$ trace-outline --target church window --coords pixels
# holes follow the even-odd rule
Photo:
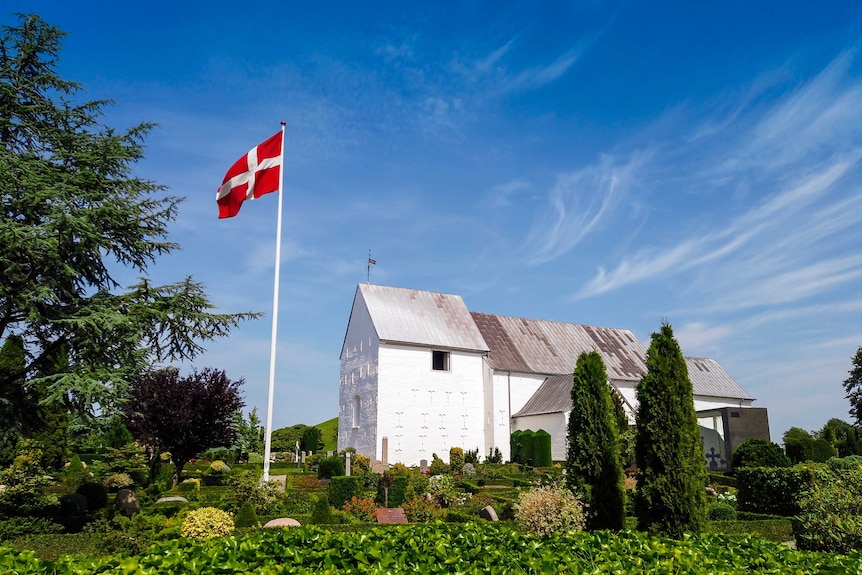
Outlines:
[[[355,395],[353,399],[352,428],[359,428],[360,416],[361,401],[359,396]]]
[[[438,351],[434,350],[432,353],[432,369],[436,371],[449,371],[450,367],[449,368],[450,353],[445,351]]]

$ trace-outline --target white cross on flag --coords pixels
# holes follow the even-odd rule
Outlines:
[[[267,193],[279,191],[280,177],[280,172],[283,161],[282,150],[282,132],[279,132],[251,150],[237,161],[227,172],[222,183],[217,192],[217,203],[219,207],[219,219],[237,216],[243,201],[255,199]]]

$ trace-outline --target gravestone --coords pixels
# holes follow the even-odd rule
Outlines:
[[[408,523],[406,514],[403,508],[380,508],[376,510],[375,515],[377,523],[382,524],[404,524]]]
[[[423,459],[421,460],[420,461],[420,472],[424,472],[428,471],[429,468],[427,459]]]
[[[287,475],[270,475],[269,482],[277,482],[277,491],[284,493],[286,488],[286,483]]]
[[[351,473],[351,454],[349,451],[345,453],[345,475],[350,477]]]
[[[490,504],[479,511],[479,516],[484,519],[494,522],[499,521],[498,517],[495,510]]]
[[[378,460],[373,463],[371,467],[371,471],[376,474],[381,475],[389,469],[389,465],[383,462]]]
[[[266,523],[263,527],[265,528],[288,527],[297,527],[301,526],[300,522],[292,518],[278,518],[270,521]]]
[[[307,452],[303,451],[301,453],[301,463],[304,464],[306,460],[306,453]]]
[[[388,464],[388,437],[384,436],[382,439],[382,461],[384,464]]]
[[[130,517],[139,512],[140,512],[140,505],[132,489],[125,488],[118,491],[115,498],[115,505],[125,516]]]
[[[170,496],[166,497],[159,498],[156,502],[156,504],[169,503],[188,503],[188,501],[185,497],[177,496]]]

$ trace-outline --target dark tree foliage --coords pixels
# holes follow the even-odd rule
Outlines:
[[[604,362],[600,354],[593,351],[579,355],[573,377],[572,396],[572,410],[569,417],[566,480],[569,488],[586,499],[588,506],[587,528],[592,529],[623,529],[625,519],[625,501],[623,469],[619,451],[617,414],[615,410]]]
[[[209,368],[181,377],[177,368],[167,368],[149,373],[132,382],[130,386],[130,400],[127,406],[126,421],[128,427],[137,440],[155,447],[161,452],[170,451],[175,467],[173,485],[178,484],[184,466],[189,459],[206,450],[215,447],[229,446],[235,441],[234,414],[244,406],[240,393],[240,387],[244,384],[244,380],[231,381],[223,371]]]
[[[294,424],[296,425],[277,429],[272,431],[271,438],[271,450],[279,452],[294,452],[297,448],[297,443],[301,441],[303,433],[309,426],[302,424]]]
[[[63,403],[42,401],[48,394],[47,384],[44,378],[69,372],[69,359],[65,346],[60,346],[54,350],[40,368],[34,383],[34,389],[41,402],[37,410],[38,422],[37,428],[28,436],[42,448],[45,465],[50,469],[60,468],[65,462],[68,451],[68,444],[70,421],[69,411]]]
[[[37,411],[38,407],[38,398],[33,389],[26,386],[24,376],[24,370],[26,363],[26,355],[23,338],[16,336],[8,336],[0,350],[0,465],[8,465],[14,457],[18,442],[25,435],[37,427],[38,423]]]
[[[42,403],[61,403],[75,410],[80,422],[89,420],[97,405],[102,415],[116,413],[129,383],[154,361],[192,358],[202,351],[201,343],[225,335],[242,320],[255,314],[216,314],[201,285],[189,278],[164,286],[153,285],[145,276],[150,264],[179,247],[167,240],[168,224],[176,218],[180,199],[165,195],[163,186],[134,176],[131,169],[143,156],[143,140],[152,126],[145,124],[118,131],[102,123],[101,116],[109,101],[80,101],[81,85],[61,78],[57,72],[63,32],[34,15],[20,15],[17,25],[3,27],[0,33],[0,271],[0,340],[13,334],[22,337],[27,351],[23,377],[30,385],[40,378],[46,393]],[[131,269],[143,276],[137,284],[122,289],[111,267]],[[45,366],[61,347],[68,355],[68,370],[46,374]]]
[[[300,441],[301,450],[308,452],[313,452],[315,453],[323,449],[324,445],[322,437],[322,431],[318,428],[314,426],[308,426],[303,432]]]
[[[803,429],[796,427],[792,427],[785,432],[783,438],[785,451],[792,464],[796,464],[808,461],[821,463],[825,463],[828,459],[837,455],[837,451],[831,442],[826,439],[813,437],[810,433]]]
[[[735,448],[732,455],[732,468],[749,467],[789,467],[792,463],[781,447],[776,444],[760,438],[754,438],[745,441]]]
[[[845,457],[853,455],[862,455],[862,439],[860,439],[860,430],[849,423],[837,418],[831,418],[824,426],[819,433],[820,437],[828,441],[836,448],[839,457]]]
[[[693,402],[693,392],[684,358],[670,325],[664,322],[659,332],[653,334],[646,358],[647,372],[637,386],[638,409],[637,416],[636,457],[638,466],[637,489],[635,512],[638,519],[638,529],[681,539],[684,532],[699,532],[704,528],[707,514],[707,503],[705,489],[707,475],[703,448]]]
[[[851,360],[853,367],[848,373],[848,377],[843,383],[847,398],[851,406],[849,412],[855,421],[856,427],[862,427],[862,346],[860,346],[855,355]]]

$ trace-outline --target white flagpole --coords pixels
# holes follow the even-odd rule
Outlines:
[[[278,206],[277,227],[277,235],[275,255],[274,289],[272,311],[272,325],[270,359],[270,367],[268,387],[268,394],[263,473],[263,482],[269,481],[273,408],[277,335],[278,306],[282,223],[284,157],[284,146],[285,122],[281,121],[282,138],[281,145],[281,164],[279,170]]]

